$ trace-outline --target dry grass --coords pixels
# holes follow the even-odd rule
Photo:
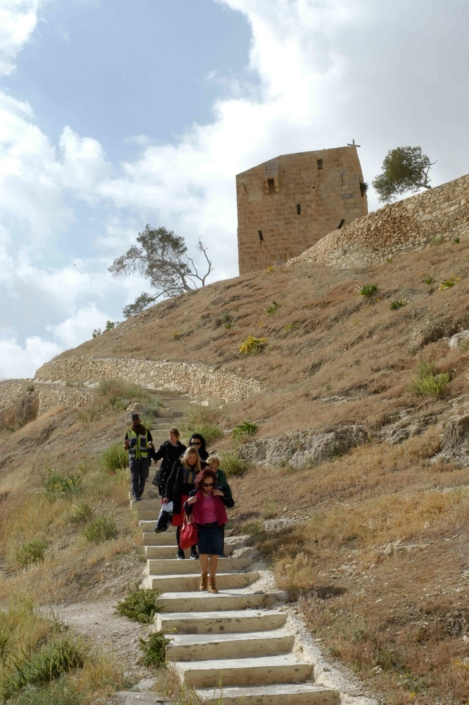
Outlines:
[[[160,669],[157,674],[157,681],[154,687],[155,692],[166,697],[171,699],[171,702],[175,705],[203,705],[203,700],[199,698],[195,690],[181,683],[181,681],[175,669],[170,665],[167,667]]]
[[[140,315],[139,337],[136,343],[132,321],[121,325],[118,330],[90,341],[64,355],[109,355],[151,358],[155,357],[154,336],[158,330],[158,359],[192,360],[217,365],[247,377],[255,377],[262,381],[267,390],[224,410],[223,427],[233,427],[244,418],[264,421],[259,430],[259,438],[302,427],[321,427],[347,419],[362,422],[389,411],[422,404],[406,390],[413,379],[418,357],[434,364],[436,374],[451,373],[449,391],[452,396],[463,388],[469,355],[460,350],[451,352],[440,339],[469,326],[467,279],[469,244],[463,242],[457,250],[449,243],[414,254],[396,257],[392,268],[387,263],[363,269],[357,276],[312,264],[246,275],[234,280],[219,282],[196,292],[159,304]],[[270,343],[261,355],[238,356],[238,346],[250,335],[258,336],[260,330]],[[431,275],[436,283],[445,279],[449,270],[462,280],[455,287],[443,292],[423,281]],[[358,295],[355,287],[365,281],[377,282],[379,295],[371,302]],[[404,298],[409,304],[397,311],[390,311],[390,301]],[[338,395],[345,399],[342,405],[327,404],[323,400]],[[274,316],[264,311],[275,300],[279,306]],[[232,326],[227,330],[221,319],[228,312]],[[177,341],[172,334],[176,327],[182,333]],[[430,398],[426,404],[430,409],[435,402]]]

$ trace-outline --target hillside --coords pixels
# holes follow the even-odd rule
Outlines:
[[[334,268],[319,260],[315,248],[285,267],[246,275],[159,304],[41,367],[28,394],[39,395],[35,403],[25,404],[26,387],[17,396],[36,418],[19,430],[1,431],[5,456],[0,468],[0,490],[9,513],[24,501],[28,481],[38,487],[36,475],[46,462],[66,470],[97,454],[122,433],[126,415],[109,412],[86,421],[66,405],[92,405],[98,380],[122,377],[157,391],[165,386],[211,404],[197,409],[186,424],[208,421],[224,430],[212,448],[249,460],[251,469],[230,479],[235,497],[234,525],[244,531],[272,565],[279,587],[285,589],[325,652],[360,675],[365,691],[379,696],[382,703],[466,704],[469,697],[468,523],[469,511],[469,406],[468,379],[469,345],[461,334],[450,348],[450,337],[469,329],[469,239],[466,235],[467,209],[460,199],[456,211],[445,186],[430,196],[424,194],[366,217],[341,238],[341,262]],[[406,246],[375,255],[380,261],[356,268],[347,260],[347,238],[359,231],[368,233],[370,251],[377,245],[376,222],[389,224],[386,247],[408,238]],[[446,202],[448,213],[441,229],[419,230],[413,247],[407,246],[413,231],[402,235],[396,215],[411,203],[424,219],[429,198]],[[21,581],[4,546],[3,597]],[[241,355],[238,348],[249,335],[265,338],[265,348],[257,354]],[[234,441],[231,430],[244,421],[257,423],[256,435]],[[125,540],[116,555],[132,555],[133,533],[122,517]],[[124,491],[113,489],[112,498],[124,510]],[[74,592],[62,583],[56,590],[70,600]],[[368,284],[377,288],[366,297],[359,292]]]

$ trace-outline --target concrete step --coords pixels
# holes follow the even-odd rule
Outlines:
[[[269,632],[263,632],[217,634],[181,635],[171,637],[171,641],[166,648],[166,661],[190,661],[230,659],[238,658],[241,653],[246,658],[272,656],[291,652],[294,642],[294,636],[282,629]]]
[[[172,546],[175,552],[177,549],[175,531],[169,531],[173,527],[169,527],[167,531],[162,533],[148,532],[143,532],[143,544],[145,547],[162,546]]]
[[[157,589],[162,593],[198,591],[200,582],[200,573],[193,573],[186,575],[157,575],[149,574],[146,579],[146,584],[152,589]],[[221,573],[217,574],[217,588],[220,590],[226,590],[239,589],[247,587],[257,580],[260,575],[256,572],[245,572],[243,573]]]
[[[156,603],[160,608],[161,612],[170,613],[186,613],[252,609],[270,606],[276,601],[277,596],[262,592],[256,593],[248,593],[241,590],[230,590],[217,594],[213,594],[206,592],[174,592],[164,593],[157,598]],[[145,578],[141,586],[145,588],[145,581],[149,578]]]
[[[163,575],[185,575],[197,572],[200,568],[199,561],[195,561],[191,559],[181,560],[173,558],[148,561],[148,575],[156,576]],[[252,558],[245,557],[239,558],[227,558],[219,559],[219,569],[220,573],[236,572],[245,570],[253,563]],[[173,556],[176,556],[176,546],[173,546]]]
[[[219,612],[173,613],[168,614],[157,613],[155,622],[157,630],[161,630],[169,634],[173,633],[190,634],[208,634],[252,632],[267,631],[281,628],[286,622],[286,613],[276,610],[246,610],[217,611]]]
[[[224,687],[243,685],[243,686],[288,683],[299,683],[312,678],[313,664],[299,661],[296,657],[291,654],[253,658],[225,659],[213,661],[178,662],[174,664],[181,679],[185,684],[197,688]]]
[[[196,691],[197,695],[209,705],[219,705],[222,701],[224,705],[237,705],[241,703],[248,705],[340,705],[340,694],[336,691],[311,683],[302,684],[287,684],[246,687],[239,687],[216,689],[200,689]]]
[[[156,497],[152,499],[143,499],[137,503],[134,499],[130,502],[132,510],[136,512],[138,515],[142,512],[150,510],[160,512],[161,506],[161,502],[159,498]]]
[[[150,533],[154,532],[157,523],[157,519],[151,519],[149,520],[139,520],[139,528],[142,530],[143,534]],[[166,531],[165,534],[171,533],[175,533],[176,527],[170,525]],[[159,536],[156,533],[155,536]]]
[[[149,574],[153,572],[154,565],[153,561],[163,559],[172,559],[176,558],[177,547],[165,545],[158,545],[154,546],[145,546],[145,556],[149,561]],[[233,552],[233,546],[225,545],[225,555],[230,556]],[[185,554],[188,559],[190,553],[190,549],[186,549]],[[154,535],[158,537],[158,534]]]
[[[160,507],[159,508],[159,501],[155,506],[155,510],[134,510],[134,513],[137,517],[139,521],[154,521],[154,526],[156,526],[157,519],[159,515]],[[142,503],[141,502],[137,503],[137,505]]]

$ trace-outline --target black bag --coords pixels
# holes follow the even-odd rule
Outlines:
[[[165,507],[168,506],[163,504],[161,508],[160,512],[154,532],[159,533],[165,532],[171,524],[173,513],[166,511]],[[171,504],[171,509],[172,507],[172,501]]]

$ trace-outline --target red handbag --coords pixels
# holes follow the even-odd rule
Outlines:
[[[182,550],[190,548],[198,543],[198,530],[196,525],[194,522],[188,523],[187,522],[185,517],[183,523],[181,530],[179,543]]]

